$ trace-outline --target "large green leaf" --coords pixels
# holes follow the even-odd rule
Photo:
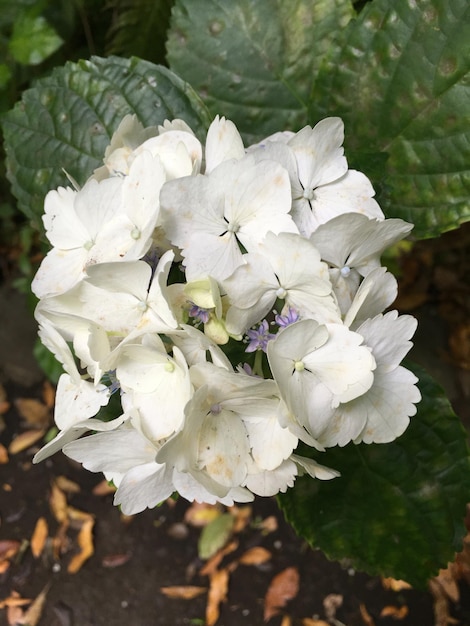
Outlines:
[[[29,217],[37,222],[43,211],[43,199],[48,190],[68,183],[63,170],[73,176],[82,185],[94,169],[102,163],[105,149],[121,120],[126,114],[135,113],[145,126],[160,124],[167,118],[182,118],[200,135],[204,134],[209,119],[205,107],[190,87],[166,68],[134,58],[129,60],[113,57],[105,59],[95,57],[88,61],[83,61],[56,69],[51,76],[38,81],[35,87],[25,92],[21,101],[4,117],[3,124],[9,178],[20,209]]]
[[[341,115],[346,123],[346,146],[358,151],[389,153],[386,172],[389,193],[380,199],[388,216],[398,216],[415,223],[414,235],[419,238],[436,236],[470,218],[470,5],[467,0],[418,0],[398,2],[394,0],[373,0],[344,31],[341,44],[324,62],[315,82],[310,103],[309,119],[313,122],[327,115]]]
[[[340,471],[342,477],[326,482],[304,477],[298,480],[296,486],[278,499],[289,523],[313,546],[322,549],[330,558],[339,559],[347,558],[360,570],[407,580],[413,585],[421,586],[453,557],[454,551],[461,548],[461,541],[465,531],[464,522],[466,504],[470,493],[470,464],[465,432],[439,386],[423,371],[413,367],[420,380],[420,387],[423,399],[405,434],[394,442],[384,445],[350,445],[342,449],[334,448],[318,456],[321,462]]]
[[[112,0],[111,4],[114,11],[114,19],[108,34],[109,41],[107,47],[107,53],[123,56],[136,56],[153,62],[162,63],[165,57],[166,32],[168,28],[171,10],[174,0]]]
[[[296,130],[306,124],[307,102],[315,73],[323,57],[332,52],[334,38],[354,14],[350,0],[258,0],[254,3],[250,0],[205,0],[177,0],[172,12],[172,18],[167,47],[170,67],[191,84],[200,94],[213,114],[225,115],[237,124],[246,141],[251,142],[274,132],[288,128]]]

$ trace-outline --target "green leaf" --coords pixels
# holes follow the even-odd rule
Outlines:
[[[294,529],[313,546],[321,549],[332,559],[349,559],[354,567],[374,575],[380,574],[406,580],[414,586],[421,587],[453,558],[454,551],[460,550],[465,531],[464,520],[470,485],[470,461],[465,432],[441,389],[423,370],[413,367],[420,380],[419,384],[423,399],[405,434],[394,442],[383,445],[348,445],[345,449],[334,448],[316,457],[320,462],[341,471],[341,477],[328,482],[302,477],[291,490],[277,499]]]
[[[36,16],[27,14],[23,14],[14,22],[12,35],[9,42],[9,50],[15,60],[20,63],[26,65],[37,65],[54,53],[62,44],[63,40],[46,20],[43,16]]]
[[[201,559],[207,559],[214,555],[217,551],[225,545],[231,534],[234,523],[234,517],[228,513],[226,513],[217,517],[202,529],[198,544],[198,554]]]
[[[134,113],[145,126],[161,124],[165,119],[183,118],[199,136],[204,134],[209,121],[205,107],[190,87],[166,68],[134,58],[129,60],[113,57],[105,59],[94,57],[89,61],[70,63],[37,82],[35,87],[25,92],[21,101],[4,117],[3,124],[9,178],[20,209],[37,223],[43,211],[43,199],[48,190],[69,183],[62,170],[66,171],[82,185],[97,166],[101,165],[105,149],[121,120],[126,114]]]
[[[166,34],[169,24],[171,10],[174,0],[113,0],[112,4],[114,13],[114,19],[108,34],[107,54],[115,54],[123,56],[137,56],[153,62],[162,63],[165,58],[165,51]]]
[[[177,0],[173,10],[167,48],[170,67],[191,84],[200,93],[213,115],[224,115],[234,121],[247,142],[252,142],[274,132],[289,128],[296,130],[306,124],[307,102],[311,90],[314,74],[324,56],[332,52],[336,32],[344,26],[354,14],[350,0],[258,0],[254,3],[250,0],[208,0],[203,3],[197,0]]]
[[[374,0],[365,7],[357,19],[348,25],[332,55],[324,61],[315,81],[310,102],[309,119],[314,122],[327,115],[341,115],[346,124],[346,147],[355,151],[388,152],[387,175],[388,194],[379,198],[388,217],[401,217],[416,224],[413,236],[420,238],[436,236],[470,218],[470,120],[468,104],[470,96],[470,5],[467,0],[422,0],[397,2],[393,0]]]

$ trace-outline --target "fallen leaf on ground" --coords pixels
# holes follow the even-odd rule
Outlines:
[[[343,603],[343,596],[339,594],[328,594],[323,600],[323,605],[326,616],[328,620],[333,620],[336,616],[337,609],[341,607]]]
[[[30,447],[39,440],[43,438],[46,432],[45,429],[36,429],[23,432],[15,437],[11,442],[8,448],[8,452],[12,455],[16,454]]]
[[[7,464],[9,461],[8,452],[6,448],[3,444],[0,444],[0,464]]]
[[[245,565],[258,565],[264,563],[272,558],[272,554],[266,549],[260,546],[256,546],[246,551],[239,559],[239,563]]]
[[[92,494],[96,496],[106,496],[115,493],[116,487],[108,482],[108,481],[104,479],[94,486],[92,490]]]
[[[229,578],[229,572],[225,569],[213,571],[210,577],[210,584],[206,609],[206,626],[214,626],[219,618],[220,612],[220,604],[225,601],[227,597]]]
[[[129,553],[117,554],[107,555],[103,557],[101,563],[103,567],[108,568],[114,568],[119,567],[123,565],[129,561],[133,554]]]
[[[299,588],[299,575],[298,570],[294,567],[289,567],[277,574],[272,580],[267,591],[264,601],[264,621],[268,622],[273,616],[277,615],[284,606],[297,595]]]
[[[16,540],[0,540],[0,573],[4,573],[10,566],[10,562],[13,557],[17,554],[21,546],[20,542]]]
[[[252,507],[248,505],[248,506],[239,507],[235,505],[229,508],[230,513],[234,518],[233,533],[239,533],[243,531],[249,523],[251,519],[252,515]]]
[[[65,493],[59,488],[56,482],[53,482],[51,486],[51,491],[49,499],[49,505],[54,516],[56,520],[60,523],[66,522],[68,515],[68,507]]]
[[[81,489],[79,485],[75,482],[71,480],[66,477],[61,475],[61,476],[56,477],[55,482],[59,489],[67,494],[74,494],[79,493]]]
[[[18,592],[13,591],[11,595],[3,600],[0,600],[0,610],[10,606],[23,606],[31,603],[31,599],[22,598]]]
[[[207,562],[201,569],[199,573],[203,576],[210,576],[218,567],[221,562],[225,556],[233,552],[237,549],[239,544],[237,540],[234,540],[219,550],[214,556],[210,558]]]
[[[282,619],[281,626],[292,626],[292,618],[288,615],[284,615]]]
[[[395,579],[390,577],[382,578],[382,584],[385,589],[394,591],[396,592],[412,588],[410,584],[405,581]]]
[[[84,563],[87,560],[94,554],[93,534],[94,518],[88,518],[83,523],[78,535],[78,544],[80,548],[80,552],[73,557],[69,563],[67,569],[68,573],[72,574],[77,573]]]
[[[42,614],[50,584],[47,584],[43,589],[33,601],[29,608],[27,610],[22,616],[20,620],[17,624],[22,624],[26,626],[37,626]]]
[[[35,558],[37,558],[41,555],[45,545],[48,535],[48,527],[46,519],[44,517],[40,517],[37,521],[33,533],[30,544],[32,553]]]
[[[259,527],[262,531],[264,535],[269,534],[276,531],[278,528],[278,522],[276,517],[274,516],[269,516],[263,520],[259,523]]]
[[[381,610],[380,617],[391,617],[398,620],[404,619],[408,614],[409,610],[407,606],[403,605],[399,607],[391,605],[387,605]]]
[[[45,428],[50,422],[50,411],[48,407],[39,400],[30,398],[17,398],[14,402],[16,410],[17,410],[21,418],[27,422],[30,426],[39,426]]]
[[[46,380],[43,385],[42,397],[45,405],[50,411],[54,407],[55,401],[55,396],[56,394],[55,389],[50,382]]]
[[[207,587],[191,586],[169,586],[167,587],[161,587],[159,591],[167,597],[173,599],[179,599],[190,600],[195,598],[207,592]]]
[[[372,617],[367,610],[366,606],[362,603],[360,603],[359,607],[361,616],[364,626],[375,626],[375,623]]]
[[[204,503],[193,502],[186,511],[184,517],[184,521],[188,524],[194,527],[204,527],[222,515],[222,511],[219,505],[212,505]]]
[[[9,410],[10,406],[10,404],[7,399],[7,394],[5,389],[2,384],[1,386],[0,384],[0,415],[4,414],[5,413]]]
[[[434,618],[434,626],[448,626],[451,624],[457,624],[459,620],[455,620],[450,614],[450,609],[449,598],[440,584],[438,583],[436,578],[430,580],[429,587],[434,600],[433,604]]]
[[[316,619],[310,618],[303,618],[302,621],[302,626],[329,626],[331,625],[327,622],[323,620]]]
[[[202,530],[198,543],[198,554],[201,559],[207,559],[211,557],[225,545],[232,533],[234,522],[233,516],[228,513],[225,513],[216,518],[206,526]]]
[[[8,606],[6,611],[7,617],[7,621],[9,626],[17,626],[20,624],[23,617],[23,609],[19,606]]]

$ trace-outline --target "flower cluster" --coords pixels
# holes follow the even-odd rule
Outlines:
[[[38,462],[60,449],[92,471],[103,472],[116,486],[115,502],[128,515],[156,505],[176,491],[189,500],[231,504],[286,491],[302,473],[318,479],[333,479],[339,473],[295,452],[300,441],[320,451],[352,442],[387,443],[404,432],[420,398],[415,376],[399,364],[409,350],[416,323],[412,317],[387,310],[398,292],[395,278],[380,265],[382,251],[408,234],[413,226],[399,219],[385,219],[365,174],[349,169],[343,150],[343,122],[333,117],[295,133],[282,131],[246,149],[233,122],[215,117],[203,146],[183,120],[145,129],[132,115],[124,118],[106,151],[103,165],[83,185],[49,191],[45,200],[44,224],[51,247],[31,285],[39,300],[36,312],[41,340],[64,367],[57,388],[55,419],[59,432],[34,458]],[[120,398],[120,410],[108,421],[101,410],[113,395]]]

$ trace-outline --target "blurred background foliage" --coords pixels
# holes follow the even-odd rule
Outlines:
[[[125,57],[135,56],[166,66],[165,54],[166,32],[168,28],[173,0],[44,0],[0,0],[0,118],[20,100],[22,93],[38,79],[48,75],[56,67],[62,66],[68,61],[77,61],[95,55],[102,57],[117,55]],[[43,251],[42,239],[36,225],[26,218],[18,209],[6,176],[5,157],[2,144],[0,155],[0,276],[4,278],[13,275],[15,286],[28,293],[31,279]]]

